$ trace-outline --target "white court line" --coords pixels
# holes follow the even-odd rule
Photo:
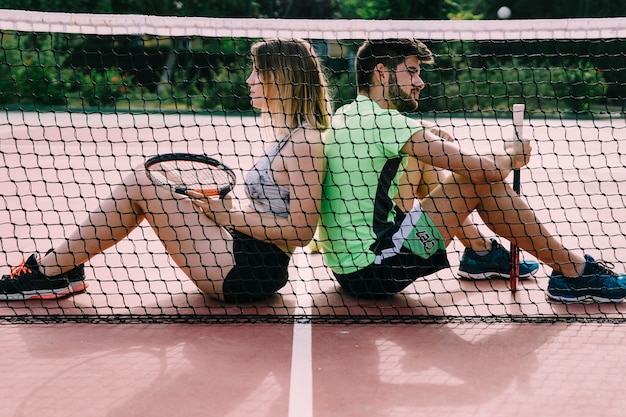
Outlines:
[[[306,290],[306,285],[302,277],[298,277],[294,284],[294,291],[297,295],[298,305],[295,310],[296,318],[294,324],[292,348],[292,358],[290,380],[289,402],[288,417],[313,417],[313,386],[312,363],[312,325],[309,319],[311,308],[311,299]]]
[[[288,417],[313,417],[313,395],[312,372],[312,341],[311,322],[304,322],[295,321],[294,326],[290,385]]]

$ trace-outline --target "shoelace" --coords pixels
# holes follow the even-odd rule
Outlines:
[[[25,273],[32,273],[32,270],[27,266],[26,265],[26,260],[22,258],[22,262],[18,265],[12,268],[9,277],[9,279],[15,279],[17,278],[21,275]]]
[[[615,267],[613,263],[604,261],[602,260],[596,260],[592,263],[591,263],[598,272],[608,275],[612,277],[618,277],[618,274],[611,270]]]

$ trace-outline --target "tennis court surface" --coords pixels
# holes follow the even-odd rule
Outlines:
[[[211,301],[197,291],[171,263],[148,228],[140,228],[115,249],[93,259],[87,268],[89,292],[59,301],[12,302],[0,305],[4,379],[0,383],[0,416],[102,416],[376,416],[617,415],[626,405],[620,391],[625,378],[624,305],[570,305],[546,302],[544,294],[549,271],[542,269],[535,279],[522,281],[517,293],[510,292],[507,282],[464,282],[455,278],[460,248],[456,244],[448,250],[452,268],[418,282],[398,296],[382,301],[357,300],[340,292],[322,264],[321,255],[302,251],[293,256],[291,283],[280,294],[267,302],[236,306]],[[247,166],[249,160],[234,157],[236,147],[241,154],[254,154],[255,143],[248,140],[256,122],[245,118],[236,123],[208,117],[142,119],[110,114],[96,119],[74,114],[27,115],[6,113],[6,117],[24,117],[26,121],[1,130],[4,162],[1,242],[6,263],[15,264],[21,252],[43,251],[75,223],[117,177],[142,161],[142,156],[171,150],[200,151],[232,156],[227,162],[238,168]],[[573,229],[595,224],[572,221],[572,210],[546,210],[569,244],[587,243],[589,251],[605,246],[609,262],[624,257],[623,233],[603,233],[602,227],[584,232],[596,240],[581,243]],[[557,194],[533,189],[545,179],[563,174],[567,156],[542,157],[524,174],[534,179],[523,185],[529,199],[544,206]],[[562,121],[551,127],[543,121],[532,129],[539,149],[559,149],[553,138],[561,136]],[[623,193],[624,181],[614,175],[625,172],[612,167],[612,181],[571,185],[570,194],[580,196],[584,187],[603,187],[607,194]],[[460,138],[467,129],[474,132],[496,123],[450,119]],[[624,210],[596,197],[594,211],[626,219]],[[569,150],[576,149],[575,133],[568,132]],[[624,136],[626,129],[612,121],[614,131]],[[575,129],[580,137],[599,128]]]
[[[626,304],[564,304],[547,302],[545,295],[550,269],[545,267],[512,292],[507,281],[462,281],[456,277],[462,246],[456,241],[448,250],[451,267],[417,282],[387,300],[369,301],[349,297],[338,288],[318,254],[300,249],[292,259],[289,284],[268,301],[238,305],[220,303],[203,296],[171,261],[149,226],[141,226],[115,247],[86,264],[87,292],[59,301],[0,302],[0,417],[112,417],[209,416],[213,417],[622,416],[626,403],[621,389],[626,383]],[[503,147],[502,139],[514,137],[510,110],[513,104],[526,104],[525,135],[534,140],[534,159],[521,173],[521,191],[542,221],[568,246],[613,264],[623,274],[626,255],[626,122],[623,103],[625,19],[603,19],[532,21],[448,21],[443,31],[439,21],[343,21],[260,19],[223,19],[63,14],[3,10],[0,20],[4,78],[0,116],[0,268],[18,264],[24,254],[44,253],[67,235],[113,186],[152,155],[173,152],[205,153],[232,167],[240,178],[268,145],[258,120],[251,115],[245,82],[250,44],[257,38],[302,37],[311,40],[330,64],[334,89],[353,98],[351,61],[361,39],[408,36],[422,39],[437,53],[437,64],[424,74],[428,87],[420,104],[426,118],[449,130],[464,148],[486,152]],[[244,196],[240,184],[233,195]]]
[[[244,324],[68,324],[4,325],[0,327],[3,361],[0,388],[0,416],[40,415],[72,417],[99,416],[251,416],[255,417],[362,416],[564,416],[621,416],[626,403],[622,393],[626,336],[622,325],[607,323],[460,323],[438,324],[371,324],[367,325],[250,323]]]

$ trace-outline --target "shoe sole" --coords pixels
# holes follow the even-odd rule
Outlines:
[[[614,299],[596,296],[587,295],[576,297],[571,297],[555,295],[548,293],[546,294],[548,299],[565,303],[623,303],[626,297],[618,298]]]
[[[43,290],[27,291],[22,293],[14,294],[0,294],[0,301],[16,301],[39,300],[47,300],[60,299],[85,292],[88,286],[87,282],[79,281],[69,283],[71,284],[67,287],[50,290]]]
[[[70,283],[71,294],[78,294],[82,293],[86,291],[89,285],[87,282],[83,281],[77,281],[73,282],[70,282]]]
[[[476,273],[474,274],[459,270],[457,274],[460,278],[468,280],[478,280],[501,279],[510,279],[510,273],[487,272],[485,273]],[[537,271],[536,269],[535,271],[531,273],[517,276],[520,279],[527,279],[533,276]]]

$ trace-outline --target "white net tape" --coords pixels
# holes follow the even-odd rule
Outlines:
[[[311,39],[370,39],[398,37],[410,37],[420,39],[467,40],[578,39],[626,38],[626,18],[514,20],[507,21],[495,20],[451,20],[447,21],[381,20],[335,20],[220,18],[165,17],[159,16],[90,14],[55,13],[14,10],[3,10],[0,14],[0,29],[22,31],[72,33],[105,35],[146,34],[163,36],[242,37],[258,38],[277,37],[301,37]]]

